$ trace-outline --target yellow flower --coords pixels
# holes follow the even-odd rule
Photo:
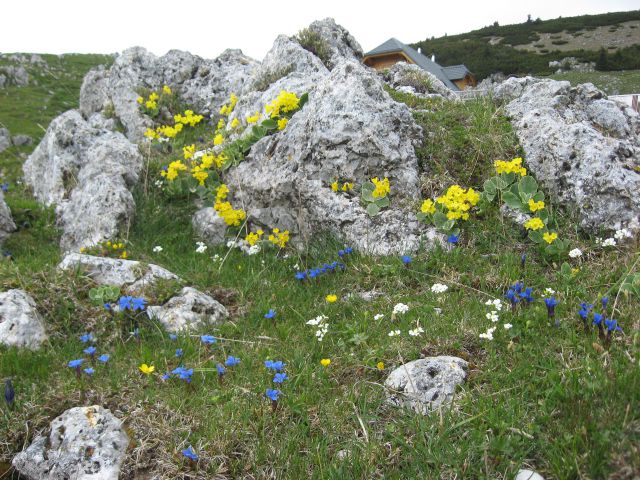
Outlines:
[[[249,233],[245,238],[245,240],[250,246],[254,246],[260,239],[262,236],[264,232],[260,229],[258,229],[255,233],[253,232]]]
[[[220,119],[218,122],[217,127],[216,125],[216,130],[221,130],[225,127],[225,123],[224,119]]]
[[[149,100],[154,102],[158,100],[159,96],[156,92],[152,92],[149,96]]]
[[[331,360],[328,358],[323,358],[325,359],[321,359],[320,363],[323,367],[327,367],[331,364]]]
[[[370,180],[375,186],[375,188],[371,195],[375,198],[385,198],[390,191],[390,185],[389,180],[386,176],[384,179],[380,180],[376,176]]]
[[[147,100],[145,103],[145,107],[150,110],[153,110],[157,109],[157,104],[156,102],[151,100]]]
[[[543,239],[549,244],[553,243],[558,237],[557,233],[553,232],[554,233],[546,232],[543,235]]]
[[[120,258],[125,259],[127,259],[128,255],[126,251],[123,251],[121,255],[120,254]]]
[[[178,177],[179,171],[187,171],[187,166],[183,164],[179,159],[175,161],[170,163],[166,171],[162,171],[160,174],[168,180],[171,181]]]
[[[285,129],[289,121],[289,119],[287,118],[282,118],[277,121],[278,130],[282,130]]]
[[[524,223],[524,227],[529,230],[538,230],[544,228],[544,223],[539,217],[535,217],[531,219]]]
[[[140,104],[144,103],[144,98],[142,96],[138,96],[136,101],[137,101],[138,104]]]
[[[289,231],[285,230],[284,232],[280,232],[279,228],[274,228],[271,235],[269,235],[268,240],[276,246],[281,247],[279,248],[284,248],[289,240]]]
[[[238,118],[234,118],[231,123],[230,125],[232,129],[234,129],[240,126],[240,122],[239,122]]]
[[[353,183],[347,182],[345,182],[342,186],[342,191],[344,192],[351,191],[353,188]]]
[[[325,300],[329,303],[333,303],[337,301],[338,297],[334,294],[328,294],[327,296],[326,294]]]
[[[172,91],[170,87],[166,85],[164,85],[162,90],[164,94],[169,95],[173,94],[172,93]]]
[[[376,368],[381,371],[384,370],[385,366],[384,362],[381,361],[376,364]]]
[[[213,141],[215,146],[222,145],[220,144],[224,143],[224,137],[220,134],[216,134]]]
[[[272,118],[280,116],[281,112],[290,112],[298,109],[300,100],[295,93],[281,90],[277,98],[265,106],[266,113]]]
[[[334,181],[331,185],[331,187],[332,191],[337,192],[338,190],[338,181]]]
[[[183,147],[183,155],[185,160],[192,159],[195,152],[195,144],[191,144],[193,145]]]
[[[256,113],[252,116],[247,116],[246,119],[248,124],[252,124],[257,123],[260,118],[261,115],[260,112],[254,112]]]
[[[580,268],[572,268],[571,271],[572,275],[576,276],[575,275],[580,272]]]
[[[138,367],[141,372],[146,375],[148,375],[154,372],[155,368],[154,366],[150,366],[144,363]]]
[[[157,132],[152,129],[148,129],[144,132],[144,136],[149,139],[151,140],[156,139],[159,137]]]
[[[545,208],[545,204],[544,201],[540,201],[536,202],[532,199],[529,199],[528,204],[530,211],[535,213],[536,211],[541,210]]]
[[[522,162],[522,158],[518,157],[508,162],[501,160],[495,160],[494,164],[497,174],[506,173],[513,173],[525,176],[527,173],[526,169],[521,166]]]
[[[426,199],[422,204],[421,208],[421,212],[427,214],[431,214],[435,213],[436,210],[434,202],[430,199]]]

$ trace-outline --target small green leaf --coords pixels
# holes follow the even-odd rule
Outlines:
[[[380,212],[380,207],[374,203],[369,203],[367,206],[367,211],[368,215],[372,217],[378,215]]]
[[[519,210],[523,210],[522,202],[521,202],[520,198],[509,191],[505,191],[507,192],[504,192],[502,197],[505,204],[511,208]]]
[[[571,267],[567,262],[563,262],[561,266],[560,273],[565,276],[570,276],[572,272],[571,271]]]
[[[532,197],[534,201],[538,202],[539,201],[544,201],[545,197],[544,193],[541,191],[539,191]]]
[[[536,193],[538,189],[538,185],[535,179],[531,176],[526,176],[522,177],[518,183],[518,188],[521,194],[527,194],[531,198]]]
[[[495,194],[497,190],[495,177],[491,177],[484,182],[483,187],[484,191],[489,193],[495,195]]]
[[[261,122],[261,126],[267,129],[268,130],[272,130],[277,128],[277,121],[272,119],[266,119]]]
[[[533,230],[529,230],[528,235],[529,239],[538,244],[544,243],[543,234],[540,230],[535,231]]]
[[[306,92],[300,97],[299,102],[299,109],[302,109],[307,102],[308,102],[309,96],[308,92]]]
[[[384,208],[389,206],[390,202],[388,197],[386,196],[384,197],[375,199],[375,202],[380,208]]]

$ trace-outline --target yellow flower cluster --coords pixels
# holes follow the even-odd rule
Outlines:
[[[144,97],[140,96],[137,97],[137,104],[144,105],[146,109],[151,110],[157,110],[158,107],[157,102],[160,98],[159,94],[155,92],[151,92],[146,100]],[[170,87],[165,84],[162,89],[162,94],[167,96],[172,94]]]
[[[201,115],[197,115],[191,110],[185,110],[184,115],[180,114],[174,115],[174,120],[176,124],[180,124],[187,125],[193,127],[202,121],[204,117]]]
[[[427,214],[431,214],[435,213],[436,209],[434,202],[430,199],[426,199],[422,204],[421,208],[421,212]]]
[[[447,215],[447,219],[456,219],[468,220],[469,216],[468,212],[472,206],[476,205],[480,199],[480,195],[471,188],[465,190],[458,185],[453,185],[448,188],[446,193],[436,199],[437,203],[445,206],[448,210]]]
[[[387,196],[390,191],[390,186],[389,179],[386,177],[381,180],[377,177],[375,177],[370,180],[374,184],[375,188],[372,193],[373,198],[383,198]]]
[[[248,124],[254,124],[258,122],[260,120],[261,114],[260,112],[254,112],[256,113],[252,116],[247,116],[246,119]]]
[[[234,129],[238,128],[240,125],[240,120],[239,122],[238,118],[235,118],[231,121],[230,126],[233,130]]]
[[[545,232],[543,235],[543,239],[549,244],[553,243],[558,237],[557,233],[553,232]]]
[[[125,243],[119,242],[103,241],[96,245],[89,247],[80,247],[80,253],[85,253],[91,255],[114,258],[128,259],[128,254],[125,248]]]
[[[497,174],[508,173],[513,173],[518,174],[522,176],[526,176],[527,171],[522,165],[522,158],[518,157],[508,162],[501,160],[495,160],[494,164]]]
[[[192,162],[191,175],[198,181],[200,186],[204,186],[205,181],[209,175],[208,171],[214,166],[220,169],[226,160],[226,156],[222,152],[219,156],[211,153],[205,153],[200,158],[201,162],[199,164]]]
[[[274,228],[271,235],[269,235],[268,240],[276,246],[281,247],[279,248],[284,248],[289,240],[289,232],[290,231],[286,230],[282,232],[278,228]]]
[[[538,230],[544,228],[545,225],[543,221],[538,217],[534,217],[524,223],[524,227],[528,230]]]
[[[271,119],[278,117],[283,113],[287,113],[295,110],[299,108],[299,102],[300,100],[295,93],[281,90],[277,98],[265,106],[265,110]],[[282,130],[286,124],[282,128],[278,127]]]
[[[353,183],[348,182],[344,182],[340,188],[339,181],[335,180],[331,185],[331,187],[332,191],[337,192],[340,190],[344,192],[351,191],[354,187]]]
[[[162,89],[162,93],[166,95],[171,95],[172,93],[172,91],[170,87],[166,85],[164,85]]]
[[[183,155],[185,160],[188,160],[192,158],[195,152],[195,144],[191,144],[193,145],[183,147]]]
[[[283,130],[288,125],[289,119],[285,117],[286,118],[280,118],[277,122],[277,126],[278,130]]]
[[[226,200],[229,190],[225,184],[221,184],[216,193],[216,199],[214,204],[214,208],[227,225],[232,226],[239,226],[242,221],[246,218],[246,213],[241,209],[233,209],[231,203]]]
[[[251,232],[245,237],[245,241],[251,246],[253,246],[260,240],[264,233],[263,230],[259,229],[255,232]]]
[[[181,160],[177,160],[170,163],[166,170],[161,171],[161,176],[165,177],[167,180],[172,181],[178,177],[179,171],[185,171],[189,168],[184,164],[183,164]]]
[[[536,202],[532,199],[529,199],[528,204],[530,211],[534,213],[545,208],[545,204],[544,201],[540,201]]]
[[[233,93],[231,93],[230,98],[228,103],[222,106],[219,112],[221,116],[222,115],[226,116],[233,112],[237,103],[238,99],[238,97]]]

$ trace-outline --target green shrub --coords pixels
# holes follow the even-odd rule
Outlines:
[[[322,61],[325,66],[330,67],[330,55],[331,53],[328,45],[325,40],[321,37],[319,33],[309,28],[305,28],[299,32],[294,38],[304,49],[309,51],[318,57]]]
[[[285,77],[293,71],[294,66],[288,66],[277,70],[264,73],[261,77],[257,79],[254,86],[255,86],[256,91],[265,91],[270,85],[274,83],[280,79]]]

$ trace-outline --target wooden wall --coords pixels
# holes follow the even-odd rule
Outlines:
[[[392,53],[373,57],[368,57],[364,59],[364,63],[368,66],[373,68],[377,70],[383,70],[392,66],[396,63],[403,61],[409,63],[414,63],[405,56],[399,53]]]

